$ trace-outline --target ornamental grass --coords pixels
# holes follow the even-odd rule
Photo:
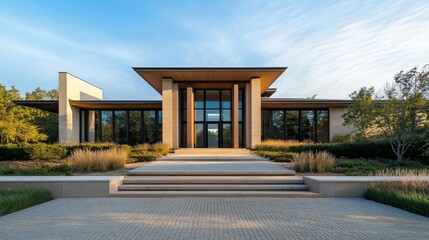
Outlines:
[[[69,163],[72,170],[76,172],[103,172],[115,170],[125,167],[126,162],[128,159],[129,155],[128,151],[122,148],[115,148],[117,147],[109,149],[96,151],[92,151],[87,149],[75,149],[72,153],[67,159]]]
[[[407,211],[429,217],[429,170],[426,169],[422,170],[398,169],[385,169],[377,172],[375,175],[380,176],[385,176],[402,177],[400,178],[393,178],[390,180],[372,183],[366,189],[364,196],[368,199],[400,208]]]
[[[304,172],[316,173],[320,173],[333,172],[334,168],[335,161],[335,157],[331,154],[325,151],[314,153],[310,151],[308,152],[303,152],[298,154],[294,156],[292,160],[295,171],[303,173]]]

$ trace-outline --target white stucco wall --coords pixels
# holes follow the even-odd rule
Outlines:
[[[96,86],[74,76],[66,72],[60,72],[59,75],[59,141],[62,143],[79,143],[79,137],[80,115],[79,108],[71,106],[69,100],[98,100],[102,99],[102,89]]]
[[[341,115],[342,115],[347,108],[329,108],[329,132],[330,140],[332,140],[333,136],[337,134],[346,134],[351,133],[354,129],[353,127],[343,126],[344,121]]]

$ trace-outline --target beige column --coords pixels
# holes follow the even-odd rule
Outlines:
[[[189,148],[193,148],[194,146],[194,101],[193,88],[190,86],[188,87],[187,88],[187,132],[184,134],[187,134],[187,147]]]
[[[251,145],[252,149],[254,147],[261,142],[261,79],[259,78],[252,78],[251,81],[251,107],[250,105],[251,111]]]
[[[177,83],[173,83],[173,92],[172,90],[173,99],[172,103],[173,109],[173,119],[172,117],[173,125],[173,129],[172,127],[173,133],[173,138],[172,147],[174,148],[178,148],[179,146],[179,100],[179,88]]]
[[[246,83],[245,90],[245,140],[246,138],[245,144],[246,148],[251,148],[251,136],[252,132],[251,125],[251,85],[250,83]]]
[[[162,121],[162,125],[163,129],[162,134],[163,143],[169,144],[169,145],[173,146],[173,91],[173,80],[170,78],[163,78],[162,81],[162,115],[163,113]]]
[[[239,146],[239,128],[238,109],[239,93],[239,89],[238,84],[234,84],[232,93],[233,91],[232,97],[233,95],[232,110],[232,147],[234,148],[238,148]]]

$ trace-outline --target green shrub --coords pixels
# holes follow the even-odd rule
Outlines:
[[[255,146],[255,150],[262,151],[288,151],[290,147],[310,144],[311,143],[306,141],[302,142],[294,140],[286,140],[288,141],[282,140],[278,140],[268,139],[270,140],[266,140]]]
[[[0,161],[3,160],[28,160],[29,158],[28,154],[26,150],[22,145],[12,144],[8,144],[4,145],[0,145]]]
[[[158,143],[154,143],[156,144],[141,144],[134,146],[134,147],[131,151],[131,155],[129,156],[139,162],[155,161],[157,158],[161,157],[170,152],[171,148],[168,144]]]
[[[341,134],[336,134],[332,137],[331,142],[331,143],[335,143],[350,142],[353,140],[352,135],[352,134],[348,133],[350,134],[343,134],[339,133]]]
[[[51,194],[48,190],[39,188],[29,187],[21,187],[19,188],[0,188],[0,216],[24,209],[53,199]]]
[[[296,146],[290,146],[289,151],[298,153],[310,151],[314,152],[319,151],[326,151],[332,153],[335,157],[340,158],[355,158],[378,159],[397,159],[391,148],[390,142],[385,140],[373,140],[369,141],[348,142],[340,143],[327,143],[311,144]],[[410,147],[406,154],[406,158],[415,159],[420,159],[422,154],[420,149],[424,143],[420,141],[417,141]]]
[[[26,151],[30,160],[37,160],[60,159],[65,158],[67,153],[67,150],[64,145],[60,144],[53,144],[39,143],[35,143],[37,144],[33,144],[27,145],[25,147]]]
[[[128,152],[129,154],[131,151],[132,147],[128,145],[120,145],[113,143],[97,143],[85,142],[87,143],[73,144],[64,144],[67,150],[67,155],[65,156],[70,156],[76,149],[80,149],[82,150],[86,149],[92,151],[97,151],[106,150],[114,148],[120,148]]]
[[[340,173],[351,176],[366,175],[371,175],[375,173],[375,172],[385,168],[389,166],[388,165],[379,161],[375,160],[359,159],[337,159],[335,164],[334,171],[336,173]]]
[[[296,153],[287,152],[283,151],[265,151],[262,150],[258,151],[254,151],[260,156],[276,162],[291,162]]]
[[[134,158],[137,162],[141,162],[154,161],[159,158],[163,156],[164,155],[162,152],[150,151],[139,151],[141,152],[133,153],[131,154],[131,158]]]
[[[62,164],[57,166],[50,166],[46,164],[40,167],[32,168],[20,168],[12,167],[0,168],[0,176],[6,175],[23,176],[45,176],[66,175],[72,175],[73,173],[70,167],[65,163]]]
[[[406,192],[387,188],[382,188],[370,186],[365,190],[364,197],[368,199],[393,206],[411,212],[425,216],[429,218],[429,195],[420,193],[412,192]]]
[[[112,143],[92,143],[70,144],[56,144],[38,143],[30,144],[26,143],[24,144],[14,144],[0,145],[0,160],[41,160],[62,159],[70,156],[73,151],[77,149],[87,149],[91,151],[95,151],[106,150],[114,148],[119,148],[123,149],[129,153],[131,152],[131,146],[127,145],[120,145]]]

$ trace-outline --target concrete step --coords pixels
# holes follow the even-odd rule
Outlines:
[[[170,183],[179,184],[304,184],[303,178],[299,176],[126,176],[123,180],[123,184],[172,184]]]
[[[268,159],[258,156],[254,155],[242,156],[243,155],[237,156],[186,156],[176,155],[172,154],[174,155],[168,155],[157,159],[157,161],[267,161]]]
[[[225,172],[205,171],[159,171],[153,170],[155,171],[130,171],[126,174],[129,176],[294,176],[296,172],[290,171],[277,171],[279,172],[271,171],[248,171],[244,172],[234,171]]]
[[[242,148],[242,149],[236,148],[238,149],[232,148],[179,148],[181,149],[176,149],[174,153],[166,155],[169,156],[248,156],[252,155],[250,151],[247,149]]]
[[[110,194],[111,197],[276,197],[311,198],[318,198],[320,194],[307,191],[119,191]]]
[[[120,191],[308,191],[308,186],[301,184],[278,184],[274,185],[260,184],[255,185],[249,184],[144,184],[128,184],[126,185],[120,185],[118,189]]]

